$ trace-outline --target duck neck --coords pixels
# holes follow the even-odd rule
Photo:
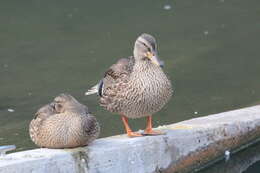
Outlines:
[[[149,71],[155,71],[160,70],[162,69],[158,66],[152,63],[148,60],[136,60],[135,64],[133,68],[133,71],[140,73],[144,73],[143,72],[147,73]]]

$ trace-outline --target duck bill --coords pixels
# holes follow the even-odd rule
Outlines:
[[[150,57],[150,59],[152,62],[154,64],[158,66],[163,67],[164,65],[163,60],[162,62],[156,54],[154,54],[154,55]]]

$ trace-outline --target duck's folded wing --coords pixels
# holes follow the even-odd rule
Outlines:
[[[121,82],[127,78],[131,73],[133,69],[134,62],[134,58],[132,57],[128,57],[130,58],[123,58],[118,60],[116,64],[114,64],[106,71],[104,76],[103,81],[102,87],[108,88],[117,83]],[[103,89],[101,89],[102,93],[100,94],[103,94]]]
[[[96,93],[98,93],[99,97],[103,95],[104,87],[109,87],[115,83],[119,80],[125,78],[125,76],[128,76],[132,71],[134,63],[134,58],[132,57],[128,57],[130,58],[122,58],[117,61],[117,63],[113,64],[105,73],[103,79],[99,81],[99,83],[94,86],[85,93],[85,95],[90,95]]]
[[[36,113],[34,119],[30,122],[29,129],[29,133],[32,140],[36,143],[37,143],[37,137],[40,132],[40,129],[42,125],[46,120],[47,119],[51,116],[55,114],[55,112],[51,105],[49,104],[47,105],[46,105],[39,109]]]
[[[122,77],[122,75],[128,74],[132,72],[133,67],[134,63],[134,58],[132,57],[128,57],[130,58],[122,58],[117,61],[117,63],[113,64],[106,72],[104,76],[104,78],[110,77],[111,78],[115,80],[121,77]]]

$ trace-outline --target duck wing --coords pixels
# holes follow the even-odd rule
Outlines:
[[[127,79],[127,77],[129,77],[133,69],[134,63],[135,63],[134,58],[135,57],[129,57],[127,58],[122,58],[117,61],[117,63],[113,64],[105,73],[103,79],[99,81],[99,83],[94,86],[85,93],[85,95],[89,95],[91,94],[98,93],[99,96],[102,97],[104,93],[104,89],[112,87],[113,85],[122,81],[126,81]]]
[[[57,114],[56,113],[51,105],[52,104],[47,104],[39,109],[36,113],[34,119],[30,122],[29,129],[29,133],[32,140],[33,141],[36,143],[37,143],[38,138],[37,138],[40,132],[40,129],[45,120],[49,118],[51,116],[55,114]]]

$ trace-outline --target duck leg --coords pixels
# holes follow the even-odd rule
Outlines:
[[[144,135],[162,135],[166,133],[156,130],[156,131],[152,129],[152,116],[148,116],[147,119],[147,125],[145,130],[143,134]]]
[[[125,116],[121,116],[123,123],[125,127],[126,132],[129,137],[139,137],[143,135],[139,133],[137,133],[132,131],[128,123],[128,118]]]

